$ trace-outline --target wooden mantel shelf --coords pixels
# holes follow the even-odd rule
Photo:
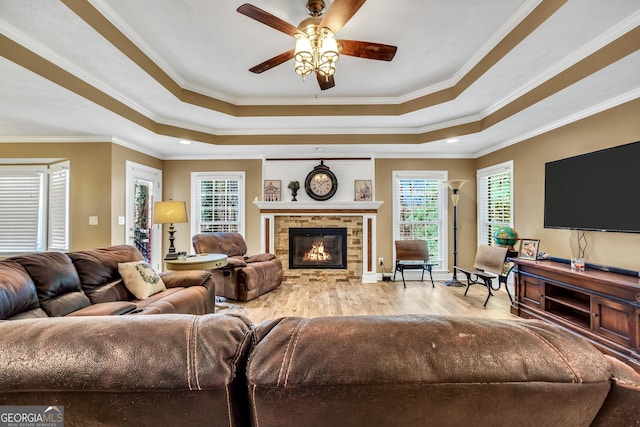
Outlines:
[[[342,213],[349,214],[365,214],[377,213],[378,208],[385,202],[379,201],[369,201],[365,202],[345,201],[313,202],[277,202],[255,201],[253,203],[259,208],[261,213],[265,214],[274,213],[286,214],[291,213],[315,213],[338,214]]]

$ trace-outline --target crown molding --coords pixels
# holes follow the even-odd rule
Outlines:
[[[78,135],[70,136],[25,136],[21,135],[19,136],[0,136],[0,143],[78,143],[89,143],[112,142],[112,136],[76,136]]]

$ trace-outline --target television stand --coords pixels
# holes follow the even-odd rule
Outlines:
[[[606,271],[588,269],[583,272],[572,272],[569,265],[554,261],[539,261],[510,258],[515,265],[515,294],[511,309],[512,313],[521,317],[540,319],[556,324],[585,338],[605,353],[615,357],[630,365],[640,372],[640,278]]]

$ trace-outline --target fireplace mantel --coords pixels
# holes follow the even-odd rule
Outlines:
[[[316,214],[325,213],[334,213],[338,214],[343,213],[349,214],[350,213],[358,214],[367,213],[377,213],[378,208],[384,203],[381,201],[365,201],[361,202],[351,201],[308,202],[278,202],[254,201],[253,203],[259,208],[261,213],[278,213],[282,214],[299,213],[312,213]]]

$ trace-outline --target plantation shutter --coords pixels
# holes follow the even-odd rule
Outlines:
[[[10,167],[0,167],[0,252],[8,253],[31,252],[42,250],[44,245],[43,241],[45,186],[45,169],[41,167]]]
[[[443,243],[445,235],[443,228],[443,197],[443,182],[445,176],[437,172],[397,172],[395,178],[394,201],[394,240],[401,240],[420,239],[426,241],[431,262],[438,263],[438,268],[444,268],[444,252],[445,248]]]
[[[244,184],[242,175],[219,175],[209,173],[194,176],[194,196],[195,203],[194,210],[196,214],[194,223],[195,227],[194,234],[206,232],[243,232],[242,217],[243,219]]]
[[[478,190],[478,244],[489,244],[493,243],[493,234],[496,229],[503,226],[513,227],[513,212],[512,175],[513,171],[512,162],[507,162],[496,166],[480,170],[477,172]]]
[[[69,218],[68,214],[69,206],[69,162],[63,162],[51,166],[49,173],[49,227],[48,250],[52,250],[65,251],[69,249]]]

